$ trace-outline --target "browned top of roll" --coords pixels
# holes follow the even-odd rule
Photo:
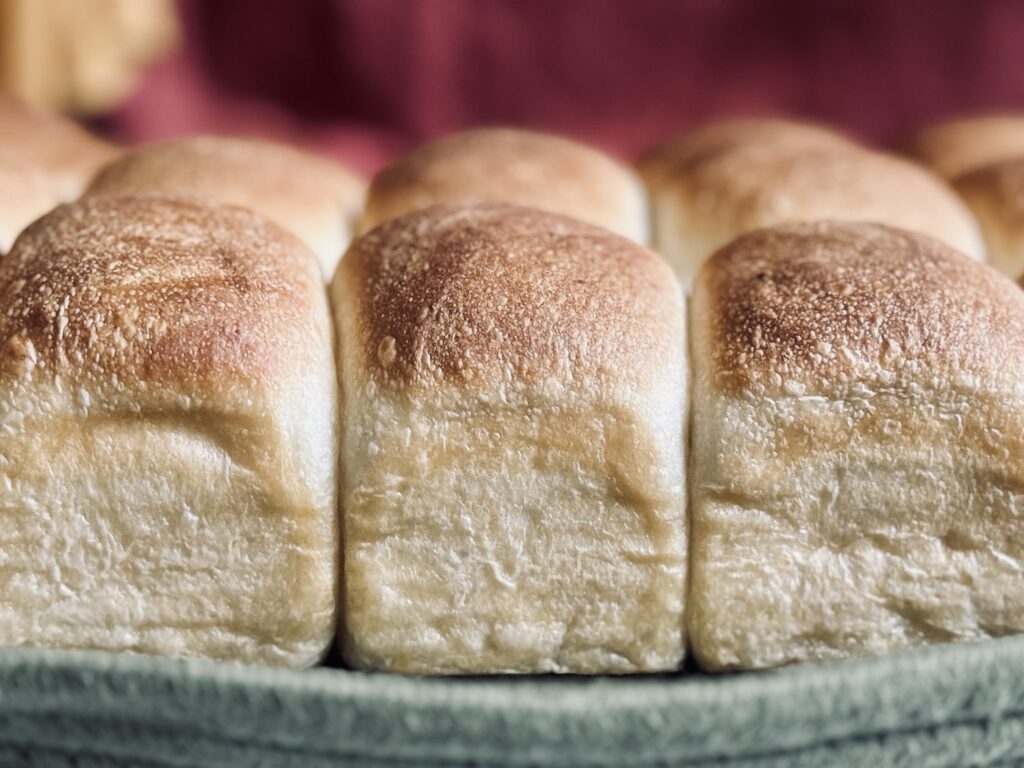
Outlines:
[[[548,380],[644,381],[682,343],[682,305],[680,291],[667,265],[652,252],[616,235],[565,217],[505,204],[439,205],[395,219],[356,241],[342,262],[336,279],[350,302],[370,375],[379,380],[403,385],[434,386],[442,382],[489,385]]]
[[[711,357],[709,368],[718,387],[739,390],[752,389],[798,395],[810,386],[816,392],[840,391],[859,381],[950,381],[978,387],[997,381],[1016,383],[1024,372],[1024,295],[1009,279],[928,237],[873,224],[822,222],[781,226],[748,234],[717,252],[699,271],[694,293],[694,326],[705,330],[700,352]]]
[[[379,173],[370,184],[360,231],[365,232],[384,221],[432,204],[472,200],[524,205],[565,215],[610,229],[638,240],[645,238],[646,215],[641,186],[630,170],[596,150],[565,138],[518,129],[488,128],[454,134],[412,150]]]
[[[259,387],[310,341],[310,334],[329,335],[326,322],[317,328],[311,307],[323,307],[322,284],[314,257],[297,239],[254,213],[231,207],[205,207],[165,198],[123,198],[88,200],[59,207],[25,230],[0,265],[0,372],[6,379],[40,375],[124,387],[146,381],[189,383],[217,389],[242,381]]]
[[[992,114],[958,119],[932,125],[920,131],[905,147],[910,154],[945,178],[954,179],[962,174],[995,162],[1024,155],[1024,115],[1004,114]]]
[[[58,115],[38,111],[0,91],[0,154],[9,154],[18,161],[42,169],[54,179],[55,192],[63,201],[75,198],[98,168],[116,156],[118,149],[92,135],[73,122]]]
[[[783,148],[824,147],[846,147],[859,146],[850,138],[834,130],[814,123],[782,118],[748,118],[715,122],[675,136],[647,151],[636,165],[647,184],[655,186],[675,169],[687,166],[737,145],[755,143]]]

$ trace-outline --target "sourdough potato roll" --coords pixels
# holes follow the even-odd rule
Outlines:
[[[910,154],[944,178],[955,179],[963,174],[993,163],[1024,155],[1024,115],[1004,114],[991,114],[952,120],[927,127],[914,136],[907,149]]]
[[[859,146],[855,141],[843,134],[822,125],[785,118],[742,118],[714,122],[676,136],[646,152],[637,163],[637,168],[648,188],[656,188],[663,180],[671,178],[674,167],[691,163],[705,155],[721,152],[737,146],[753,142],[787,145],[850,148]]]
[[[838,136],[830,136],[820,129],[787,132],[777,126],[758,132],[753,127],[720,141],[695,136],[694,146],[678,140],[675,153],[670,146],[645,165],[651,201],[655,248],[670,262],[687,287],[703,261],[717,249],[747,231],[776,224],[829,219],[879,222],[931,235],[972,256],[982,258],[984,250],[977,226],[966,207],[941,180],[909,161],[864,149]]]
[[[248,208],[262,215],[301,238],[317,255],[326,279],[330,278],[352,235],[352,228],[361,210],[365,186],[361,179],[333,161],[281,144],[262,140],[206,136],[194,136],[141,147],[126,153],[99,173],[86,192],[86,197],[150,194],[194,197]]]
[[[414,149],[381,171],[371,182],[359,231],[364,233],[387,220],[433,204],[473,200],[507,203],[537,208],[601,226],[642,244],[648,241],[648,213],[643,187],[632,171],[597,150],[564,138],[520,129],[490,128],[457,133]]]
[[[488,204],[431,207],[391,221],[356,241],[342,262],[331,287],[339,335],[343,415],[343,470],[344,654],[355,667],[410,673],[621,673],[672,670],[682,661],[686,548],[683,438],[686,391],[684,317],[681,292],[668,267],[652,252],[597,227],[532,209]]]
[[[315,257],[298,240],[252,212],[234,208],[208,208],[164,198],[98,199],[61,206],[28,228],[0,264],[0,429],[0,644],[129,651],[287,666],[311,665],[325,652],[334,634],[337,563],[336,479],[337,397],[330,317]]]
[[[1005,277],[934,240],[907,232],[870,224],[816,223],[782,226],[749,234],[716,253],[697,276],[692,303],[694,383],[690,594],[687,621],[691,651],[704,669],[751,668],[885,651],[919,644],[991,637],[1024,631],[1024,517],[1020,512],[1024,481],[1024,294]]]
[[[979,224],[986,243],[990,264],[1015,280],[1024,273],[1024,156],[1015,159],[998,162],[961,175],[954,183],[954,187],[971,209]]]

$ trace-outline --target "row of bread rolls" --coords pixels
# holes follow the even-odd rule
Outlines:
[[[169,194],[239,205],[257,211],[301,237],[315,251],[328,278],[355,231],[365,232],[387,219],[435,203],[469,199],[525,204],[597,224],[659,250],[688,288],[703,258],[741,233],[781,223],[829,219],[874,221],[929,234],[979,259],[987,252],[993,265],[1016,279],[1024,270],[1024,245],[1019,246],[1024,194],[1023,170],[1024,117],[1000,116],[955,121],[923,130],[908,146],[909,153],[951,182],[962,199],[917,163],[872,150],[826,127],[777,119],[739,120],[711,125],[680,136],[651,150],[638,162],[637,175],[597,151],[559,137],[512,129],[483,129],[450,136],[410,152],[378,174],[366,194],[361,178],[340,166],[280,144],[244,139],[193,137],[136,148],[112,163],[119,150],[94,138],[66,120],[38,113],[4,96],[0,110],[0,197],[6,204],[0,222],[0,252],[8,248],[18,230],[57,203],[85,195]]]
[[[525,672],[625,673],[675,670],[688,651],[706,669],[758,667],[1024,631],[1024,389],[1024,292],[980,261],[971,217],[936,177],[822,129],[777,120],[720,125],[666,144],[640,164],[654,204],[653,235],[673,266],[644,247],[644,196],[631,172],[592,150],[560,139],[511,130],[469,132],[412,152],[370,183],[360,236],[336,268],[344,226],[357,218],[359,182],[341,169],[284,147],[238,140],[190,139],[128,151],[81,183],[85,196],[31,224],[0,262],[0,505],[6,529],[0,552],[0,641],[6,644],[100,648],[301,666],[321,659],[338,631],[344,657],[356,667],[418,673]]]

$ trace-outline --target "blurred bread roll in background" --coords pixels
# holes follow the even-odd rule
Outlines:
[[[34,108],[9,95],[0,92],[0,158],[36,169],[45,175],[54,195],[61,201],[71,201],[80,194],[98,168],[115,157],[119,150],[111,144],[93,136],[68,118]]]
[[[36,106],[82,114],[97,113],[111,108],[127,96],[142,74],[144,67],[168,52],[178,37],[178,21],[173,0],[0,0],[0,90],[14,94]]]
[[[17,235],[30,223],[60,203],[76,198],[99,167],[114,157],[118,150],[113,146],[91,135],[69,119],[33,108],[18,99],[0,92],[0,256],[9,249]]]
[[[28,228],[0,264],[0,505],[5,537],[0,545],[0,644],[127,651],[287,666],[308,666],[323,657],[334,635],[337,565],[337,390],[329,312],[316,259],[295,237],[250,211],[163,199],[126,197],[97,199],[61,206]]]
[[[361,178],[330,159],[267,140],[206,136],[194,136],[143,146],[128,152],[101,170],[85,193],[85,197],[151,194],[182,196],[245,207],[263,215],[298,236],[316,253],[326,280],[330,278],[351,237],[353,226],[362,206],[365,184]]]
[[[698,273],[691,306],[693,374],[690,584],[688,635],[697,663],[708,669],[768,667],[791,662],[884,652],[914,645],[986,638],[1024,631],[1024,518],[1019,511],[1024,468],[1024,293],[1004,276],[928,237],[876,225],[857,223],[811,223],[770,228],[744,236],[717,252]]]
[[[360,230],[364,233],[385,221],[432,204],[473,200],[517,204],[564,215],[608,229],[642,244],[648,241],[647,207],[643,187],[631,170],[595,149],[559,136],[512,128],[484,128],[450,135],[412,150],[379,172],[370,184]]]
[[[663,181],[672,177],[674,167],[688,165],[703,156],[723,151],[735,146],[755,142],[766,142],[807,146],[843,147],[858,146],[854,140],[832,128],[820,124],[778,117],[742,118],[710,123],[674,137],[647,151],[636,164],[647,188],[656,188]]]
[[[996,162],[962,174],[954,182],[954,187],[971,209],[979,224],[986,243],[990,264],[1015,280],[1024,274],[1024,155],[1017,158]]]
[[[963,174],[993,163],[1024,155],[1024,114],[992,114],[952,120],[927,127],[914,136],[905,149],[908,153],[940,175],[952,180]]]
[[[821,128],[775,120],[724,124],[720,135],[713,125],[654,150],[639,166],[649,184],[655,248],[668,259],[686,286],[690,284],[701,264],[714,251],[745,232],[776,224],[828,219],[879,222],[931,235],[975,258],[983,258],[984,246],[970,212],[941,180],[907,160],[872,151]]]
[[[8,156],[0,152],[0,257],[8,251],[17,236],[28,224],[49,211],[61,202],[54,189],[48,176],[38,168],[18,160],[12,155]]]
[[[34,108],[9,95],[0,93],[0,156],[9,156],[46,173],[55,192],[64,202],[76,198],[100,166],[116,157],[119,151],[116,147],[92,135],[68,118]]]
[[[344,596],[342,645],[347,660],[356,667],[422,674],[479,673],[622,673],[676,669],[684,654],[683,617],[687,549],[683,438],[687,396],[684,309],[681,292],[667,265],[653,253],[603,229],[534,209],[484,204],[432,206],[390,221],[355,241],[330,286],[339,334],[340,377],[344,398],[342,451]]]

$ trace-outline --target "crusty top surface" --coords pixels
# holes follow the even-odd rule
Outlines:
[[[501,202],[531,206],[614,228],[610,222],[632,213],[633,199],[638,193],[636,180],[628,169],[596,150],[565,138],[520,129],[486,128],[454,134],[414,149],[381,171],[371,182],[366,202],[364,231],[386,220],[432,204],[470,200]]]
[[[278,143],[256,139],[204,136],[193,136],[141,147],[125,153],[98,173],[86,192],[86,196],[149,194],[202,197],[252,208],[269,216],[274,209],[303,209],[326,198],[337,204],[339,217],[343,204],[357,206],[362,200],[363,181],[333,161]]]
[[[362,346],[369,374],[379,381],[402,385],[435,386],[443,381],[489,386],[552,379],[644,382],[666,361],[682,354],[683,315],[681,293],[667,265],[654,253],[621,237],[568,218],[531,209],[497,204],[436,205],[388,222],[355,242],[339,266],[334,294],[349,298],[356,320],[355,343]]]
[[[638,168],[647,183],[653,187],[672,174],[732,148],[750,144],[766,147],[776,147],[784,151],[789,148],[796,150],[812,147],[839,148],[859,146],[848,137],[827,127],[813,123],[781,118],[749,118],[715,122],[676,136],[649,150],[638,162]]]
[[[918,133],[910,142],[907,148],[911,154],[943,176],[950,179],[994,162],[1024,155],[1024,114],[991,114],[953,120],[927,127]]]
[[[80,178],[80,184],[84,185],[99,165],[112,159],[118,151],[115,147],[91,135],[76,124],[60,116],[37,111],[11,96],[0,93],[0,154],[9,154],[18,161],[33,165],[55,174],[70,174]]]
[[[823,222],[787,225],[752,232],[718,251],[701,269],[695,287],[694,333],[702,338],[712,378],[720,388],[798,394],[808,387],[816,391],[835,391],[854,381],[880,382],[891,373],[897,380],[930,383],[933,378],[984,385],[998,380],[1016,382],[1024,371],[1024,295],[1012,282],[989,267],[973,261],[933,239],[884,226],[860,223]]]
[[[156,197],[99,198],[61,206],[24,231],[0,265],[0,375],[9,380],[38,374],[124,387],[142,381],[173,382],[218,388],[244,382],[259,386],[285,371],[305,345],[329,344],[329,325],[316,315],[322,285],[314,256],[296,239],[258,215],[239,208],[211,207]]]

